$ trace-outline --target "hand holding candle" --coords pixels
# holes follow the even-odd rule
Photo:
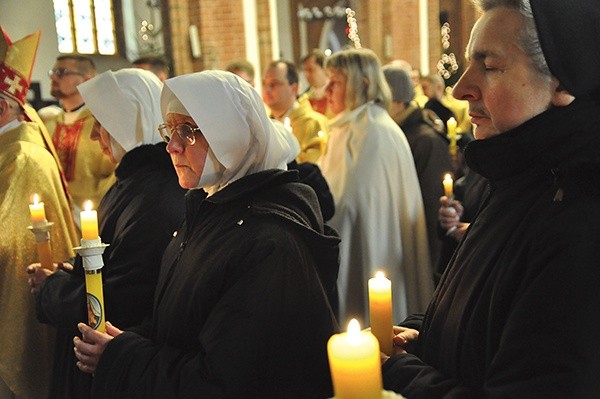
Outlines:
[[[446,174],[443,180],[444,194],[448,199],[452,199],[453,197],[453,180],[450,174]]]
[[[370,316],[371,330],[374,336],[378,339],[380,348],[382,352],[388,355],[392,355],[393,343],[392,299],[391,281],[384,276],[383,272],[377,272],[375,278],[369,279],[368,283]]]
[[[328,355],[334,390],[335,398],[340,399],[360,398],[365,399],[382,399],[382,381],[379,345],[374,335],[367,331],[361,331],[357,320],[353,319],[349,323],[347,332],[334,335],[328,340]]]

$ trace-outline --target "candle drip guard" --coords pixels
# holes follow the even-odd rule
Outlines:
[[[44,221],[42,222],[36,222],[31,225],[27,227],[35,236],[36,243],[42,243],[50,240],[50,231],[54,223],[52,222]]]

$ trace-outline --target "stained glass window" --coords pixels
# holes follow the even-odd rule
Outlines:
[[[114,17],[112,5],[112,0],[53,0],[58,41],[58,49],[60,53],[70,53],[91,54],[112,55],[116,53],[116,47]]]

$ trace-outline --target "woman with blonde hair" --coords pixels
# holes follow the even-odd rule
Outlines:
[[[432,293],[432,273],[429,260],[426,228],[420,188],[411,151],[403,132],[387,113],[391,95],[377,56],[369,49],[352,49],[335,53],[327,59],[326,66],[329,82],[326,90],[330,108],[336,115],[331,124],[331,131],[327,149],[320,166],[334,196],[336,213],[329,223],[338,231],[342,240],[340,247],[341,258],[338,285],[340,296],[339,322],[343,325],[350,318],[359,318],[364,322],[368,321],[367,281],[381,270],[393,283],[394,319],[398,322],[411,313],[424,311]]]

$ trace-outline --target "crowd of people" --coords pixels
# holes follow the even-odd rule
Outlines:
[[[97,73],[93,60],[83,55],[60,55],[50,71],[51,91],[59,106],[36,111],[25,101],[40,32],[13,42],[4,30],[0,42],[0,231],[0,398],[182,397],[325,398],[334,396],[326,342],[353,318],[369,327],[368,280],[381,270],[391,280],[393,296],[393,353],[380,354],[384,388],[410,398],[477,397],[595,397],[600,391],[600,333],[592,310],[600,304],[598,262],[600,255],[600,142],[595,123],[600,116],[600,80],[592,62],[600,58],[593,33],[600,18],[600,6],[593,1],[531,0],[472,0],[481,12],[466,49],[467,65],[454,90],[451,106],[443,79],[437,75],[422,76],[403,59],[383,65],[373,50],[350,47],[327,56],[316,48],[300,60],[299,67],[289,60],[273,60],[257,75],[248,60],[234,60],[222,69],[173,76],[165,58],[150,56],[135,60],[129,68]],[[102,256],[105,330],[88,323],[89,296],[86,292],[86,258],[74,252],[86,227],[78,215],[88,199],[98,211],[98,238],[107,245]],[[44,203],[52,254],[51,266],[40,264],[28,208],[35,192]],[[462,135],[456,154],[445,126],[454,117]],[[445,192],[441,181],[448,172],[455,179],[453,192]],[[255,89],[256,75],[262,80],[260,92]],[[301,91],[302,75],[309,87]]]

